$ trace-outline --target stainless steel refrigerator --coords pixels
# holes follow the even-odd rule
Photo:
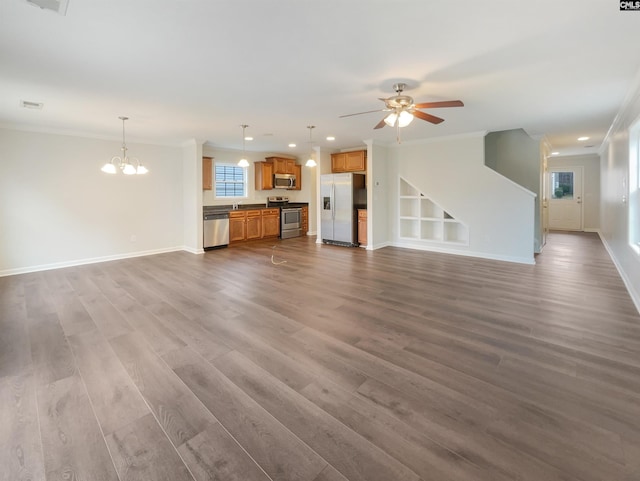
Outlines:
[[[339,174],[326,174],[321,176],[321,238],[324,243],[352,246],[357,246],[357,229],[356,208],[366,208],[366,197],[365,174],[341,173]]]

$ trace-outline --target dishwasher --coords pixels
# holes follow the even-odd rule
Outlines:
[[[206,213],[204,213],[203,238],[203,245],[204,249],[210,249],[222,247],[226,247],[229,243],[229,216],[228,212]]]

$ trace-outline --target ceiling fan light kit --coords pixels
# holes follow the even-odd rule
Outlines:
[[[421,111],[420,109],[459,107],[465,106],[461,100],[440,101],[434,102],[415,103],[412,97],[402,94],[406,88],[406,84],[402,83],[397,83],[392,86],[397,95],[387,98],[380,98],[385,104],[385,108],[376,110],[344,115],[340,116],[341,118],[376,112],[389,112],[373,129],[380,129],[386,125],[397,128],[397,141],[400,142],[400,136],[399,129],[408,126],[415,117],[434,124],[442,123],[444,119]]]
[[[137,174],[141,175],[149,172],[147,168],[136,158],[129,158],[127,155],[127,149],[125,139],[125,122],[129,118],[122,116],[118,118],[122,121],[123,126],[122,145],[121,149],[122,151],[122,156],[115,156],[108,162],[102,166],[101,171],[108,174],[117,174],[117,166],[126,175],[132,175]]]

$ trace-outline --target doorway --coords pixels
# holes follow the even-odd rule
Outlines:
[[[548,191],[546,194],[549,201],[549,228],[553,230],[583,231],[583,171],[582,167],[556,167],[549,169],[547,187]]]

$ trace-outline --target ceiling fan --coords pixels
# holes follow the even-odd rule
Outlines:
[[[460,107],[464,106],[463,102],[459,100],[440,101],[419,103],[415,104],[412,97],[402,94],[406,87],[406,83],[397,83],[392,86],[397,95],[386,98],[378,98],[385,103],[385,108],[381,109],[344,115],[338,117],[341,118],[377,112],[389,112],[373,129],[380,129],[386,125],[397,128],[397,139],[400,143],[399,129],[408,125],[416,117],[434,124],[439,124],[445,120],[422,111],[418,109],[442,108],[449,107]]]

